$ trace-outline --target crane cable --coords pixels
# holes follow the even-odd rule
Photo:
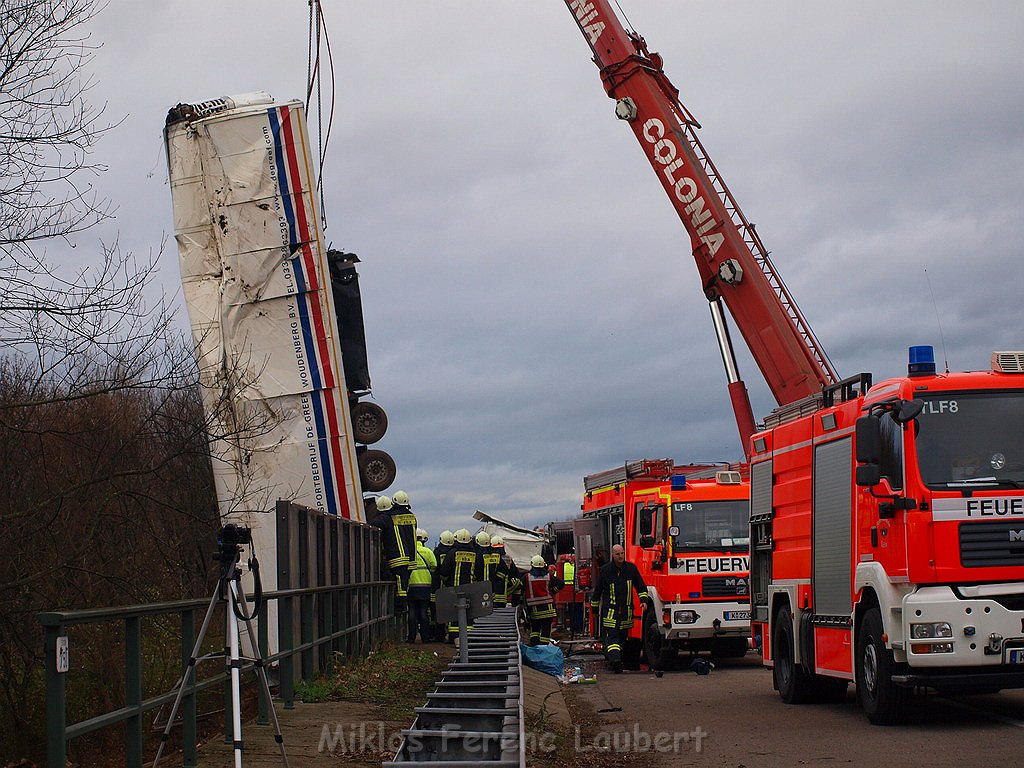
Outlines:
[[[312,111],[312,97],[315,88],[316,96],[318,165],[317,170],[317,187],[323,230],[327,230],[327,219],[324,202],[323,175],[327,150],[334,118],[335,94],[334,64],[328,32],[320,0],[309,0],[309,17],[306,101],[307,115]],[[329,104],[326,131],[324,125],[321,46],[325,52],[329,77]]]

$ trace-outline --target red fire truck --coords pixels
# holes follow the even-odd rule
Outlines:
[[[784,701],[794,703],[844,695],[849,681],[855,682],[859,701],[872,723],[892,724],[905,718],[914,685],[945,691],[979,692],[1024,687],[1024,380],[1024,353],[994,353],[990,371],[936,374],[931,347],[913,347],[908,375],[873,385],[867,373],[825,388],[819,397],[776,411],[753,439],[751,521],[754,552],[752,562],[755,632],[763,641],[765,663],[774,669],[774,683]]]
[[[578,585],[588,590],[593,586],[599,567],[608,561],[612,545],[622,544],[627,559],[635,564],[643,577],[654,606],[645,610],[637,603],[634,614],[643,619],[635,623],[624,648],[624,662],[635,665],[643,652],[648,662],[663,670],[673,667],[679,650],[708,651],[719,657],[742,657],[748,651],[750,613],[748,573],[749,530],[748,513],[749,484],[740,467],[724,465],[689,465],[677,467],[671,459],[629,461],[621,467],[584,477],[583,514],[573,521]],[[591,626],[593,636],[599,636],[598,628]]]
[[[689,234],[703,289],[711,306],[745,454],[750,460],[751,586],[754,634],[782,698],[790,703],[841,696],[854,680],[860,702],[872,723],[896,723],[904,717],[915,685],[946,691],[988,691],[1024,686],[1024,378],[1024,352],[993,353],[991,371],[936,375],[931,347],[912,347],[908,375],[873,385],[869,373],[840,380],[773,266],[753,226],[746,220],[696,135],[697,124],[641,36],[625,29],[606,0],[565,0],[590,46],[608,95],[616,100],[616,115],[629,123]],[[721,304],[726,305],[780,407],[756,429],[732,350]]]

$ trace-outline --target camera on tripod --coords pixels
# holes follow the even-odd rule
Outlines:
[[[244,545],[252,545],[252,532],[251,528],[230,523],[223,526],[218,533],[218,552],[213,556],[214,560],[227,564],[233,563]]]

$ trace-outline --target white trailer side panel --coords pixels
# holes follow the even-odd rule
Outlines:
[[[199,358],[205,407],[211,426],[215,476],[222,517],[251,525],[261,554],[274,550],[274,517],[251,514],[272,511],[277,499],[287,499],[333,515],[363,520],[360,485],[320,217],[312,191],[314,185],[303,106],[298,101],[231,108],[169,124],[166,134],[172,198],[183,288]]]

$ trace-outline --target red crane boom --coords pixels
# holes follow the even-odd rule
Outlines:
[[[698,138],[699,124],[681,103],[676,89],[663,71],[661,55],[649,52],[643,36],[626,30],[607,0],[564,0],[590,46],[608,96],[616,100],[616,116],[628,122],[690,236],[700,278],[713,313],[745,455],[749,450],[748,439],[753,430],[753,418],[745,388],[737,373],[720,304],[724,301],[779,406],[820,393],[822,386],[837,382],[838,376],[774,266],[753,225],[748,222]]]

